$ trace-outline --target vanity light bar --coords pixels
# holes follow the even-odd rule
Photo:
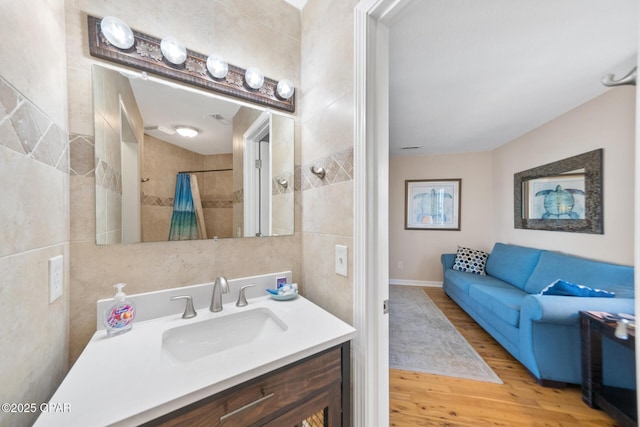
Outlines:
[[[245,79],[246,70],[230,64],[224,77],[218,78],[214,76],[209,68],[213,69],[212,64],[207,68],[208,56],[186,49],[186,57],[184,61],[178,64],[170,62],[162,52],[160,39],[132,30],[135,40],[132,46],[126,49],[119,48],[110,43],[101,31],[101,19],[93,16],[88,15],[89,49],[91,56],[132,67],[141,70],[219,93],[291,113],[295,112],[295,98],[292,91],[278,91],[278,82],[265,76],[263,83],[257,88],[251,88]],[[176,62],[182,58],[176,58]]]

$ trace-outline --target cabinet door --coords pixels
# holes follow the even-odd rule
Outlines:
[[[235,387],[229,390],[202,400],[147,423],[147,426],[177,427],[187,425],[191,427],[231,427],[261,425],[262,420],[268,420],[279,412],[298,407],[298,402],[305,402],[311,399],[316,393],[320,394],[327,389],[332,389],[335,384],[340,385],[342,381],[341,364],[341,348],[337,347],[332,349]],[[335,398],[340,399],[342,390],[338,387]],[[338,410],[342,404],[338,399]],[[305,427],[316,426],[300,424]]]
[[[341,408],[341,386],[336,384],[316,396],[310,400],[301,404],[297,407],[265,424],[258,424],[255,426],[272,427],[340,427],[342,423]]]

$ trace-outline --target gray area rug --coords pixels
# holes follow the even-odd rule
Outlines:
[[[389,362],[391,368],[455,377],[502,384],[500,379],[431,300],[422,289],[416,287],[391,285],[389,292],[390,297],[389,340]]]

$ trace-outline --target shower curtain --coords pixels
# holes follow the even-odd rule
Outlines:
[[[196,216],[191,188],[191,178],[189,173],[178,173],[176,180],[176,186],[174,202],[174,208],[170,227],[169,240],[186,240],[199,239]]]

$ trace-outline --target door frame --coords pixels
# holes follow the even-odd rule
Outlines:
[[[271,215],[272,211],[271,204],[271,143],[268,144],[268,160],[262,164],[260,169],[256,168],[255,162],[260,156],[261,148],[258,143],[265,134],[272,135],[271,114],[264,110],[243,134],[243,194],[244,205],[243,212],[243,237],[256,237],[256,230],[260,230],[262,235],[271,235]],[[269,180],[258,185],[263,174],[269,175]],[[258,199],[259,198],[264,201],[259,204]]]
[[[354,426],[389,426],[388,352],[388,316],[383,314],[382,303],[388,296],[388,94],[388,25],[394,14],[412,0],[361,0],[354,9],[354,194],[354,324],[358,332],[353,344],[353,360]],[[640,97],[636,97],[635,211],[640,213]],[[634,232],[634,260],[636,284],[640,282],[640,216],[636,213]],[[635,286],[635,311],[640,313],[640,286]],[[640,358],[636,359],[636,381],[640,384]],[[640,341],[636,346],[636,353],[640,352]],[[640,408],[640,393],[636,404]],[[640,32],[637,40],[640,46]]]
[[[354,394],[353,417],[355,426],[389,426],[389,335],[388,316],[384,309],[385,303],[388,299],[388,218],[389,122],[388,115],[389,59],[388,25],[393,16],[411,0],[361,0],[354,10],[354,245],[354,327],[359,331],[353,342],[353,384]]]

